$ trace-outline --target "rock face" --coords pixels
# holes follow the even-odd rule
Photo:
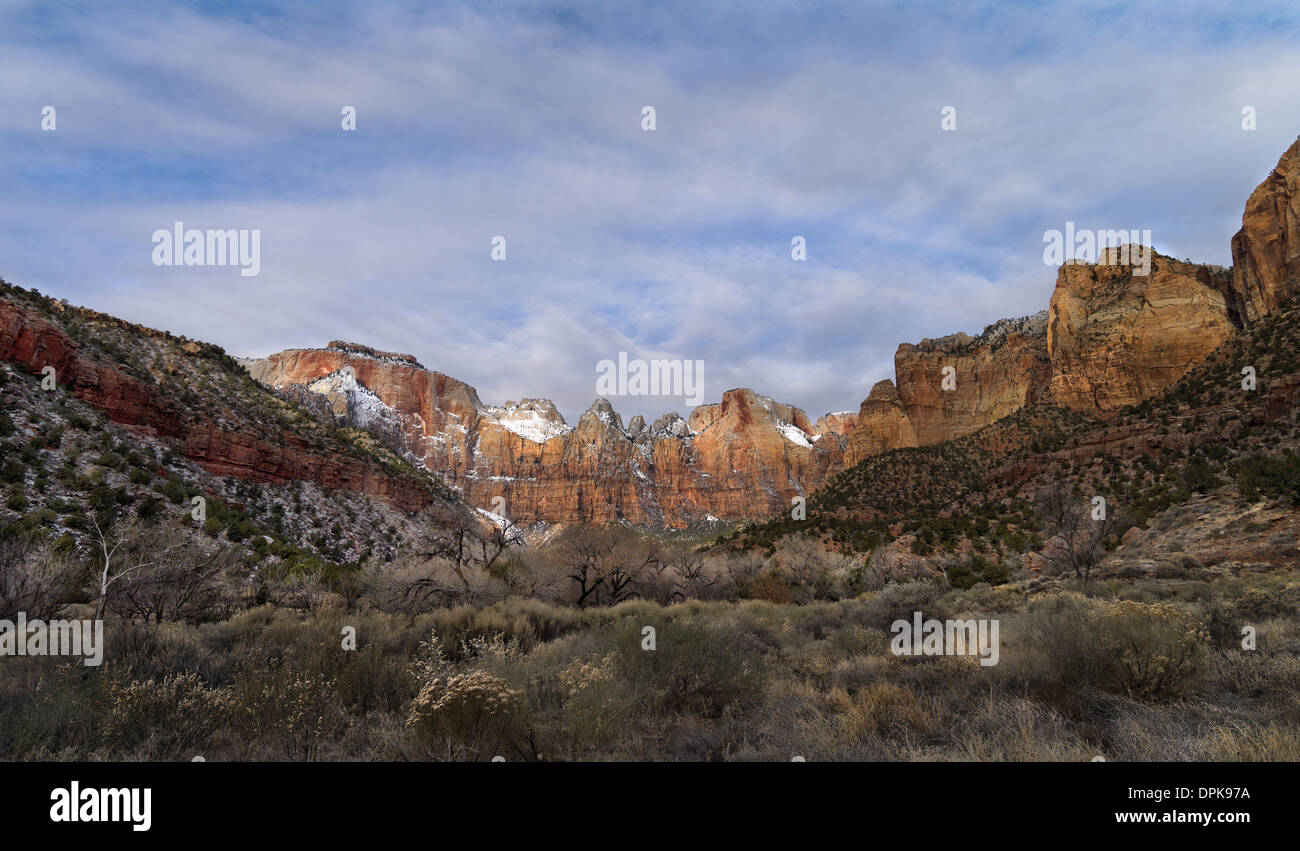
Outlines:
[[[416,511],[432,503],[429,492],[412,481],[386,475],[381,468],[352,459],[320,454],[298,436],[283,432],[274,440],[266,440],[247,432],[219,428],[209,423],[201,423],[187,430],[184,441],[184,455],[197,461],[212,474],[265,483],[282,484],[297,480],[312,482],[323,488],[354,491],[382,498],[406,511]]]
[[[1272,312],[1300,290],[1300,143],[1297,139],[1247,201],[1240,231],[1232,238],[1233,269],[1185,263],[1152,252],[1150,275],[1135,275],[1130,267],[1117,264],[1124,248],[1107,248],[1094,264],[1067,263],[1060,267],[1048,313],[1026,319],[996,323],[977,338],[962,334],[900,346],[895,357],[898,399],[879,383],[865,402],[845,448],[844,463],[848,467],[871,455],[902,446],[932,444],[967,434],[1044,396],[1045,391],[1056,403],[1103,416],[1161,393],[1238,330]],[[955,389],[943,391],[944,366],[954,367]]]
[[[174,436],[181,432],[182,417],[178,409],[147,384],[114,368],[82,356],[76,343],[54,324],[39,314],[0,299],[0,360],[15,362],[33,374],[41,375],[46,367],[53,367],[55,380],[59,385],[69,387],[75,396],[106,412],[113,421],[126,425],[144,427],[162,435]]]
[[[1260,301],[1237,295],[1231,271],[1218,267],[1185,263],[1153,252],[1149,275],[1120,263],[1125,247],[1103,250],[1096,264],[1069,262],[1060,267],[1049,310],[1027,318],[997,322],[975,338],[962,333],[900,346],[895,357],[897,392],[889,382],[878,383],[863,405],[846,447],[843,464],[849,467],[867,457],[901,447],[933,444],[966,435],[1044,397],[1069,408],[1103,416],[1160,394],[1240,329],[1234,299],[1247,314],[1257,302],[1267,313],[1287,287],[1273,284],[1258,291],[1272,294]],[[1263,280],[1276,282],[1285,272],[1274,271]],[[951,378],[951,389],[944,389],[944,377]]]
[[[242,364],[256,380],[275,388],[322,395],[342,423],[372,429],[405,458],[436,473],[474,505],[491,510],[503,509],[514,522],[614,522],[677,527],[704,520],[764,517],[789,508],[791,497],[808,493],[842,463],[846,415],[836,415],[815,427],[803,411],[745,389],[728,390],[720,402],[698,407],[688,418],[669,413],[648,426],[640,416],[626,425],[607,400],[599,399],[570,428],[550,401],[532,398],[493,407],[482,402],[474,388],[442,374],[424,369],[414,358],[336,342],[324,349],[292,350]]]
[[[78,344],[59,327],[36,311],[0,298],[0,360],[14,363],[38,376],[47,366],[53,366],[57,383],[107,415],[114,422],[175,441],[185,454],[214,474],[272,483],[307,480],[329,488],[351,490],[381,497],[405,510],[414,511],[436,501],[432,492],[411,479],[390,475],[381,467],[356,457],[321,453],[300,436],[260,423],[240,422],[233,408],[227,422],[220,426],[202,417],[198,412],[184,409],[162,386],[132,376],[113,366],[83,355]],[[162,333],[81,309],[79,313],[103,322],[112,322],[145,339],[165,337]],[[180,346],[184,355],[195,356],[203,349],[198,343]],[[159,350],[159,359],[166,362],[171,356]]]
[[[1249,197],[1243,214],[1241,230],[1233,237],[1231,245],[1233,262],[1231,308],[1242,320],[1253,322],[1275,309],[1300,289],[1300,139],[1282,155],[1276,167]]]
[[[1117,249],[1107,249],[1095,265],[1067,263],[1061,267],[1051,301],[1047,345],[1051,366],[1051,388],[1055,401],[1070,408],[1105,414],[1150,398],[1169,387],[1235,332],[1224,291],[1228,289],[1228,270],[1185,263],[1154,253],[1150,274],[1137,276],[1132,268],[1115,264]]]
[[[1007,415],[1036,400],[1046,388],[1050,373],[1046,335],[1046,315],[1042,313],[1022,319],[997,322],[975,338],[960,333],[914,345],[903,343],[894,354],[898,396],[921,446],[961,437]],[[945,389],[945,378],[951,378],[949,389]]]
[[[788,510],[792,496],[807,494],[821,483],[830,468],[838,463],[843,454],[837,443],[820,450],[821,440],[814,441],[812,425],[805,412],[743,388],[725,392],[717,415],[707,427],[694,436],[691,447],[695,468],[702,480],[698,498],[711,514],[723,519],[765,516]]]
[[[827,434],[840,438],[843,443],[856,426],[858,419],[858,413],[851,411],[843,411],[839,412],[829,412],[820,417],[813,425],[813,435],[819,439]]]
[[[918,437],[893,381],[883,380],[874,385],[867,399],[862,403],[854,428],[848,436],[843,465],[849,468],[867,457],[895,449],[919,446]]]

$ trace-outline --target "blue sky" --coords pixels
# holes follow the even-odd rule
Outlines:
[[[0,276],[147,325],[215,342],[238,356],[346,339],[416,354],[426,365],[475,384],[486,402],[548,395],[572,423],[594,398],[597,361],[629,357],[704,360],[706,398],[746,385],[817,414],[856,407],[875,381],[891,376],[895,346],[1044,309],[1056,276],[1042,261],[1043,231],[1055,227],[1150,228],[1157,251],[1225,265],[1246,197],[1300,131],[1300,14],[1293,3],[879,3],[789,2],[575,3],[35,3],[0,0]],[[153,266],[151,234],[179,219],[194,228],[260,228],[262,274],[244,278],[234,269]],[[681,399],[614,398],[624,418],[684,409]],[[507,237],[507,261],[490,261],[490,238]],[[357,132],[341,131],[342,106],[357,107]],[[957,131],[940,130],[940,109],[957,107]],[[808,261],[790,259],[792,236],[807,238]],[[57,108],[57,130],[41,132],[41,108]],[[1255,107],[1259,129],[1242,131],[1241,109]],[[642,106],[656,107],[657,129],[641,130]]]

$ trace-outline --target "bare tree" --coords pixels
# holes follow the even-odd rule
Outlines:
[[[643,575],[661,561],[659,549],[653,541],[639,541],[637,542],[623,542],[624,546],[616,547],[607,574],[609,594],[607,602],[612,605],[637,594]]]
[[[686,547],[676,547],[667,553],[663,561],[669,565],[673,578],[673,582],[670,600],[679,601],[700,596],[717,581],[717,577],[706,578],[706,557]]]
[[[103,520],[92,514],[90,520],[93,529],[92,542],[102,563],[99,572],[97,602],[94,616],[96,620],[102,619],[111,587],[135,574],[163,564],[169,553],[179,545],[179,539],[167,545],[142,546],[141,531],[138,526],[115,527],[110,517]],[[159,530],[153,530],[156,535]]]
[[[38,545],[22,540],[14,539],[0,542],[0,617],[9,618],[19,612],[24,612],[30,618],[46,619],[57,613],[72,592],[77,570],[73,562],[56,552],[48,545]]]
[[[1103,558],[1107,538],[1116,531],[1117,520],[1103,503],[1099,510],[1090,502],[1085,502],[1069,493],[1058,483],[1040,492],[1037,499],[1039,514],[1052,532],[1061,540],[1061,546],[1048,548],[1047,557],[1049,562],[1062,572],[1073,571],[1076,577],[1086,582],[1090,581],[1091,571]]]
[[[224,548],[208,550],[190,540],[171,544],[167,530],[155,528],[141,532],[131,543],[128,553],[139,566],[108,591],[108,608],[125,617],[160,623],[164,620],[183,620],[193,622],[202,621],[220,598],[220,576],[235,563],[232,551]],[[151,555],[160,551],[165,555],[162,559]]]
[[[576,603],[580,606],[595,604],[615,604],[640,594],[650,572],[657,571],[662,560],[659,545],[654,541],[619,527],[572,529],[560,542],[559,555],[565,565],[567,577],[576,584]]]
[[[577,606],[584,607],[595,594],[594,602],[599,602],[599,591],[605,581],[609,562],[617,545],[616,539],[605,530],[583,528],[572,531],[565,538],[561,547],[568,569],[567,576],[577,584]]]
[[[746,595],[757,581],[766,563],[766,559],[757,552],[747,551],[731,552],[726,558],[724,566],[727,575],[731,582],[733,593],[737,595]]]
[[[463,506],[440,506],[430,509],[428,516],[432,522],[418,542],[415,555],[425,559],[445,559],[461,582],[467,595],[471,589],[470,569],[488,570],[508,548],[523,543],[523,533],[512,522],[503,527],[476,515]]]

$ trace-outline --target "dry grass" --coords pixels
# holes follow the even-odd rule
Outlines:
[[[1287,572],[1208,581],[1154,580],[1097,584],[1085,595],[1062,590],[1031,597],[1014,588],[953,592],[923,585],[894,586],[850,600],[802,605],[753,600],[662,605],[636,599],[611,608],[580,610],[516,598],[478,609],[465,606],[406,617],[367,608],[348,614],[338,601],[306,613],[264,606],[203,626],[109,624],[107,662],[96,670],[54,659],[12,658],[0,669],[0,755],[10,759],[299,759],[432,759],[657,760],[1090,760],[1300,760],[1300,626],[1295,619],[1296,584]],[[984,668],[972,658],[899,658],[889,653],[888,623],[915,610],[936,617],[998,617],[1001,621],[1001,662]],[[1203,624],[1220,608],[1257,629],[1256,650],[1210,640]],[[341,648],[342,627],[356,627],[357,650]],[[655,649],[645,649],[646,627],[654,628]]]

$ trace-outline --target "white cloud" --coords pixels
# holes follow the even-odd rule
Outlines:
[[[650,8],[629,24],[586,7],[480,12],[449,6],[423,15],[402,7],[356,7],[343,18],[210,17],[186,6],[92,12],[52,22],[25,4],[0,4],[0,130],[11,143],[0,176],[9,190],[0,213],[0,274],[84,304],[253,355],[341,338],[413,352],[427,365],[476,385],[486,402],[549,395],[572,422],[594,397],[595,362],[627,350],[632,356],[704,359],[707,397],[744,385],[818,413],[855,408],[875,380],[889,376],[895,345],[1045,308],[1056,275],[1041,263],[1041,233],[1070,219],[1088,227],[1150,227],[1161,251],[1224,264],[1245,198],[1300,129],[1299,49],[1283,6],[1211,42],[1201,21],[1224,18],[1170,4],[1122,14],[1101,5],[978,13],[809,4],[738,17],[725,6],[693,4],[678,18]],[[157,269],[149,263],[150,233],[179,219],[195,227],[261,228],[264,272],[251,280],[232,270]],[[658,416],[669,400],[615,399],[622,415]],[[39,106],[58,105],[59,131],[39,133]],[[339,130],[340,106],[358,107],[358,133]],[[939,109],[958,106],[958,132],[939,131]],[[1259,110],[1259,131],[1240,131],[1241,105]],[[507,236],[508,261],[489,260],[489,238]],[[658,130],[640,131],[640,106],[657,106]],[[791,261],[789,238],[808,238],[809,261]]]

